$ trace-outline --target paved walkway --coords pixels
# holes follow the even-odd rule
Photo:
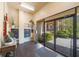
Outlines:
[[[73,44],[73,39],[68,38],[70,39],[61,38],[57,38],[56,41],[56,51],[60,52],[65,55],[68,56],[72,56],[73,52],[72,54],[73,50],[72,52],[73,48],[72,50]],[[47,46],[52,49],[54,48],[54,40],[52,39],[51,41],[47,42],[46,46]],[[78,44],[79,40],[78,38],[77,41],[77,56],[79,56],[79,42]]]
[[[57,38],[56,40],[56,44],[64,47],[71,48],[73,44],[73,39],[67,38],[68,39],[62,38]],[[79,42],[78,44],[79,40],[78,38],[77,41],[77,47],[79,47]],[[48,42],[53,43],[54,43],[54,40],[53,39]]]

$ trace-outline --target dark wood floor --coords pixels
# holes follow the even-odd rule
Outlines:
[[[34,57],[35,55],[35,50],[34,43],[32,42],[26,42],[26,43],[19,45],[17,49],[16,50],[16,54],[15,52],[16,55],[14,56],[21,57]]]
[[[49,51],[51,50],[44,48],[46,47],[40,47],[39,44],[35,44],[34,42],[27,42],[25,43],[24,43],[18,46],[18,48],[16,48],[15,56],[18,57],[61,57],[63,56],[53,51]]]

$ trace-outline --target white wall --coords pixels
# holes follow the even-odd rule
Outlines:
[[[19,27],[19,43],[23,43],[29,40],[31,38],[24,38],[24,28],[27,28],[25,26],[28,24],[32,17],[32,15],[27,13],[20,9],[18,9],[11,7],[8,3],[8,10],[9,20],[9,24],[10,26],[9,27],[13,26],[11,24],[12,20],[12,16],[14,18],[14,22],[16,27]]]
[[[3,38],[3,26],[4,14],[4,10],[3,6],[4,8],[4,3],[1,3],[0,1],[0,48],[1,46],[1,42]]]
[[[25,12],[21,10],[19,10],[19,42],[20,44],[30,40],[30,37],[24,38],[24,31],[25,25],[27,25],[31,19],[32,17],[32,15]]]
[[[9,21],[9,25],[11,28],[12,24],[12,18],[13,18],[15,26],[18,27],[19,27],[19,9],[15,9],[11,7],[8,5],[8,11]]]
[[[49,3],[43,8],[38,12],[35,14],[33,20],[36,21],[44,18],[58,13],[71,8],[76,6],[79,5],[79,2],[73,3],[75,2],[60,2],[52,3],[53,2]]]
[[[30,38],[31,37],[27,38],[24,38],[24,28],[28,28],[24,26],[27,25],[32,18],[32,15],[28,13],[24,12],[24,11],[19,9],[19,10],[13,8],[8,5],[6,4],[8,3],[5,3],[5,7],[4,7],[4,3],[0,3],[0,47],[1,45],[1,39],[3,39],[3,26],[4,14],[5,12],[8,13],[9,21],[9,27],[11,27],[11,20],[12,22],[11,16],[15,17],[14,18],[15,26],[17,26],[18,27],[19,25],[19,42],[22,43],[23,43],[29,40]],[[5,8],[5,11],[4,9]]]

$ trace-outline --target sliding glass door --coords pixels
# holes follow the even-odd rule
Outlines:
[[[77,35],[76,41],[77,43],[77,55],[79,58],[79,6],[77,9],[77,33],[76,31]]]
[[[46,27],[45,28],[45,40],[46,46],[52,49],[54,49],[54,21],[50,22],[45,23]]]
[[[45,24],[42,25],[44,25],[43,29],[44,29],[42,34],[41,37],[42,40],[41,42],[43,42],[45,45],[46,46],[62,54],[66,56],[78,56],[79,58],[79,7],[74,7],[76,8],[73,8],[69,10],[56,14],[52,16],[46,18],[45,20]],[[43,37],[45,38],[43,39],[42,39]],[[44,35],[43,34],[44,32]]]
[[[76,38],[77,42],[77,55],[79,58],[79,14],[77,17],[77,40]]]
[[[73,47],[72,49],[73,45],[73,17],[68,17],[70,18],[65,18],[56,20],[56,51],[57,51],[67,56],[73,56],[73,51],[72,53]]]
[[[42,34],[43,29],[42,31],[43,26],[42,23],[44,22],[37,22],[37,25],[36,30],[37,28],[36,34],[36,38],[39,43],[43,43]]]

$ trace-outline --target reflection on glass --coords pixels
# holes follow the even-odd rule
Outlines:
[[[37,22],[37,29],[36,27],[37,31],[37,36],[36,36],[38,40],[39,43],[44,43],[43,36],[43,31],[44,33],[43,29],[44,31],[43,22],[39,22],[38,24]]]
[[[44,25],[46,25],[45,38],[46,46],[52,49],[54,49],[54,22],[49,22]]]
[[[79,58],[79,14],[77,17],[77,40],[76,38],[77,42],[77,55]]]
[[[73,18],[71,16],[70,18],[66,18],[58,20],[56,22],[57,26],[56,24],[56,51],[57,51],[67,56],[72,56],[72,45],[73,31]]]

